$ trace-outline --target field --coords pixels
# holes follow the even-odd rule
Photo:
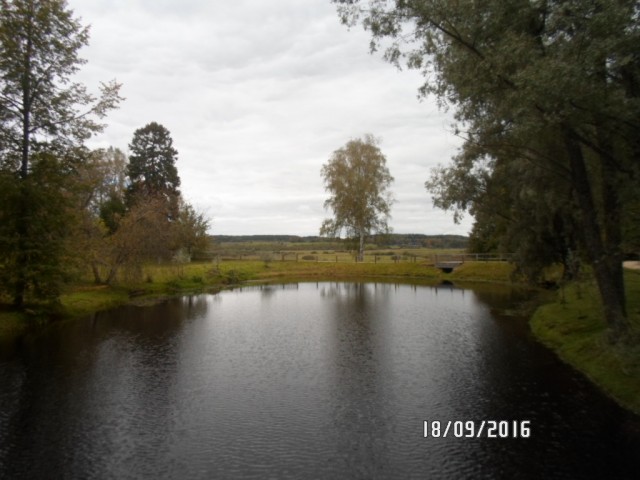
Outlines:
[[[355,252],[346,245],[333,242],[320,242],[311,244],[307,242],[244,242],[240,243],[216,243],[209,253],[211,259],[230,260],[300,261],[355,263]],[[443,254],[463,253],[465,251],[458,248],[438,249],[419,247],[392,247],[380,248],[373,245],[368,245],[365,250],[364,263],[379,263],[415,262],[432,260],[434,255]]]

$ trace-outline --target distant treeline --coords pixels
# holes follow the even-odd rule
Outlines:
[[[394,246],[405,247],[449,248],[462,249],[467,248],[468,242],[468,237],[457,235],[435,235],[413,234],[391,234],[372,237],[369,242],[381,247],[390,247]],[[316,236],[274,235],[216,235],[212,237],[214,244],[233,243],[294,243],[299,244],[303,243],[312,244],[332,242],[340,243],[348,241]]]

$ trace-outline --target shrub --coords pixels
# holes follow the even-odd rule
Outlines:
[[[241,283],[246,280],[246,276],[244,273],[234,269],[232,269],[225,273],[223,280],[223,283],[229,285],[236,285]]]

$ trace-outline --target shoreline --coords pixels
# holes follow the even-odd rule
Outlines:
[[[625,272],[625,280],[631,336],[629,342],[612,345],[609,341],[595,282],[591,279],[584,280],[568,285],[558,292],[556,300],[539,306],[529,320],[531,330],[536,339],[549,348],[564,362],[585,375],[596,387],[622,407],[640,416],[640,342],[640,271],[628,268]]]
[[[273,283],[315,281],[382,281],[436,285],[449,281],[461,287],[483,284],[508,285],[515,287],[527,287],[511,280],[512,266],[505,263],[470,262],[447,275],[430,266],[418,264],[350,264],[345,268],[340,264],[326,264],[311,262],[287,262],[269,263],[246,261],[231,261],[218,265],[214,275],[205,275],[211,268],[211,264],[196,264],[184,266],[178,278],[116,287],[89,285],[78,285],[62,296],[63,313],[55,319],[38,317],[27,318],[25,314],[0,312],[0,348],[17,342],[29,332],[59,320],[67,321],[125,305],[152,305],[177,296],[209,293],[214,294],[226,289]],[[640,363],[634,361],[640,354],[640,344],[628,347],[612,346],[605,341],[606,328],[598,313],[597,296],[590,290],[594,287],[587,282],[567,285],[557,292],[556,301],[534,302],[528,318],[529,326],[536,340],[552,350],[563,361],[582,373],[599,389],[627,410],[640,415]],[[630,315],[636,333],[640,328],[640,261],[631,266],[624,266],[629,301],[638,296],[638,305],[629,305]]]

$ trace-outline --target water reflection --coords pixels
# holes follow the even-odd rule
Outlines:
[[[331,393],[333,410],[332,414],[336,449],[334,456],[351,478],[373,478],[374,472],[387,470],[386,454],[388,445],[386,428],[393,423],[386,420],[387,410],[381,403],[385,401],[384,372],[380,370],[386,363],[379,339],[385,335],[378,330],[384,310],[375,307],[381,305],[380,297],[390,294],[391,285],[333,284],[322,294],[330,300],[330,316],[335,349]],[[375,464],[369,461],[372,457],[377,459]],[[367,398],[367,402],[362,402],[362,398]]]
[[[120,309],[78,322],[59,325],[24,342],[16,355],[0,363],[0,478],[498,478],[634,478],[640,436],[637,418],[627,415],[531,339],[525,322],[512,314],[523,293],[484,287],[473,291],[446,285],[431,287],[388,283],[316,283],[246,287],[216,295],[187,297],[152,306]],[[422,420],[531,420],[533,435],[530,439],[494,439],[422,438]]]

